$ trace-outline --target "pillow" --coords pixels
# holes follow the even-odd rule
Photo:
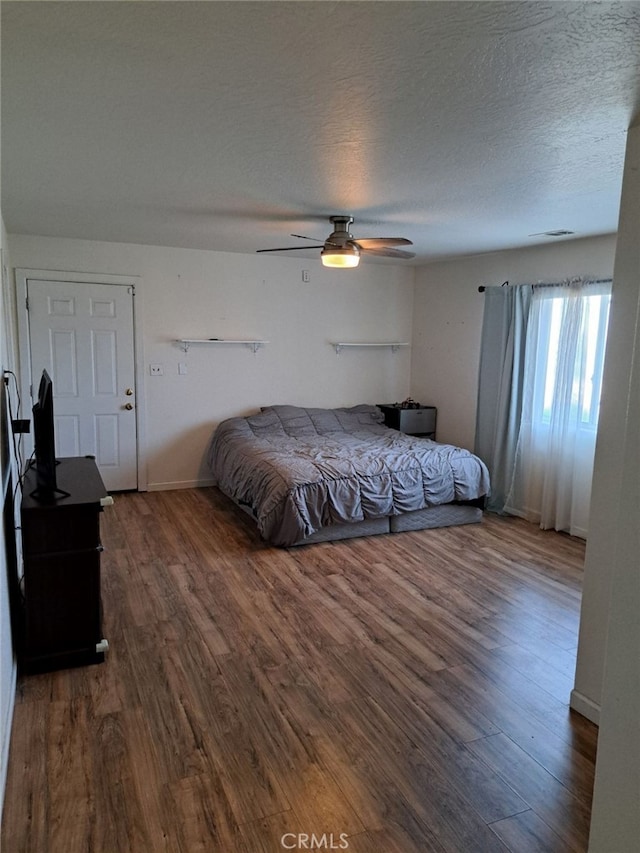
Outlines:
[[[317,434],[324,434],[332,432],[350,432],[374,424],[380,424],[384,422],[384,414],[375,406],[367,404],[361,404],[353,407],[345,407],[332,409],[312,408],[284,405],[262,407],[261,412],[265,415],[274,417],[280,422],[285,433],[293,437],[297,436]]]

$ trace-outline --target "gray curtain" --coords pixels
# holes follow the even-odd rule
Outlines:
[[[480,359],[475,443],[475,452],[488,466],[491,476],[491,493],[486,506],[491,511],[502,512],[511,486],[521,419],[526,335],[532,292],[531,285],[487,287],[484,293],[484,313]]]

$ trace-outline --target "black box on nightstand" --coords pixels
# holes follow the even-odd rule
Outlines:
[[[399,404],[377,404],[385,416],[385,425],[407,434],[429,438],[435,441],[436,430],[437,408],[432,406],[419,406],[415,408],[404,408]]]

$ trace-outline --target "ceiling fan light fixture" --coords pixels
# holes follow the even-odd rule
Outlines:
[[[354,268],[358,266],[360,259],[360,253],[358,247],[354,245],[348,245],[343,247],[338,246],[324,247],[321,253],[322,264],[327,267],[332,268]]]
[[[321,256],[322,264],[327,267],[341,269],[358,267],[361,254],[370,254],[376,256],[406,260],[416,257],[414,253],[396,247],[400,246],[412,245],[411,240],[403,237],[380,237],[355,239],[349,230],[350,225],[354,221],[352,216],[335,215],[328,217],[334,229],[324,243],[312,246],[294,246],[265,249],[258,249],[257,252],[284,252],[311,249],[322,249]],[[290,236],[316,242],[316,238],[295,234]]]

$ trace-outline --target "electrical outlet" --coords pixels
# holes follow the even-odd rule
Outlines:
[[[179,363],[178,366],[178,374],[181,375],[187,375],[188,371],[186,363]]]
[[[150,376],[160,376],[164,375],[163,364],[149,364]]]

